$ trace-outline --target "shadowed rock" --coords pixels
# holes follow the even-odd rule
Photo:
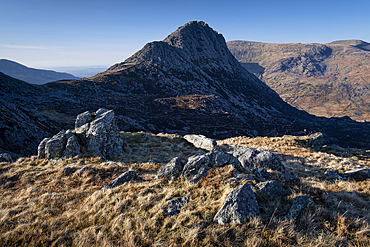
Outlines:
[[[267,200],[275,199],[279,197],[287,196],[289,194],[282,186],[280,182],[273,180],[275,181],[269,181],[260,183],[255,186],[256,191],[255,193],[257,197],[258,198],[266,201]]]
[[[160,169],[153,181],[163,177],[167,177],[169,179],[174,179],[180,176],[184,166],[184,164],[179,157],[175,157],[175,158],[170,161],[170,162]]]
[[[105,191],[107,190],[118,186],[131,181],[142,181],[143,179],[136,174],[137,173],[133,171],[129,171],[122,174],[111,182],[103,186],[102,190]]]
[[[5,162],[12,163],[13,161],[11,156],[7,153],[4,153],[0,154],[0,162]]]
[[[297,218],[303,209],[306,208],[314,206],[314,203],[310,196],[306,195],[301,195],[303,196],[297,196],[294,200],[292,206],[289,211],[287,215],[282,218],[288,220]]]
[[[222,225],[228,223],[234,223],[243,224],[247,222],[252,216],[259,215],[260,212],[258,203],[250,185],[246,183],[239,186],[235,189],[228,195],[224,204],[220,210],[218,211],[213,220],[215,222]]]
[[[65,137],[65,131],[63,130],[58,133],[59,134],[54,135],[51,139],[47,140],[47,141],[45,145],[45,157],[49,159],[54,159],[62,157],[64,149],[66,145],[67,141]],[[41,142],[40,146],[42,144]]]

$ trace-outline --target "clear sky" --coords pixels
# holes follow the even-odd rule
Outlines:
[[[223,34],[227,41],[236,40],[247,40],[274,43],[327,43],[335,40],[352,39],[359,39],[370,42],[370,0],[245,0],[236,1],[232,0],[224,1],[214,0],[210,1],[198,0],[169,1],[165,0],[38,0],[0,0],[0,57],[19,62],[30,67],[41,68],[64,66],[91,66],[100,65],[109,66],[122,61],[140,49],[148,42],[156,40],[161,40],[180,26],[192,20],[203,20],[218,32]]]

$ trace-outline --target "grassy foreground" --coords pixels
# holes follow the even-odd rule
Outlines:
[[[232,175],[233,168],[229,166],[212,170],[209,175],[196,184],[188,185],[184,179],[150,181],[164,164],[152,158],[156,157],[189,156],[203,151],[185,145],[173,147],[174,143],[162,141],[161,145],[153,145],[145,150],[131,147],[120,162],[105,161],[96,157],[76,157],[61,161],[39,160],[35,157],[20,158],[15,163],[0,163],[0,246],[7,246],[370,246],[370,203],[369,180],[361,181],[333,180],[325,174],[325,169],[339,169],[370,168],[370,159],[368,153],[356,150],[341,156],[317,151],[300,146],[293,141],[282,138],[254,138],[238,137],[217,142],[221,145],[234,145],[251,147],[273,151],[278,155],[288,171],[292,171],[301,178],[299,182],[282,185],[293,193],[287,197],[272,201],[259,202],[261,215],[242,225],[227,224],[222,226],[213,222],[213,217],[223,204],[228,194],[237,186],[245,181],[225,183]],[[296,195],[310,195],[315,203],[314,207],[303,211],[297,220],[280,220],[288,211]],[[128,170],[134,170],[146,181],[142,182],[130,182],[105,192],[100,190],[104,185]],[[189,195],[189,201],[177,216],[168,216],[163,213],[163,204],[172,197]],[[96,168],[78,175],[78,170],[86,166]],[[70,167],[72,172],[63,172],[65,167]],[[253,186],[255,182],[248,182]]]

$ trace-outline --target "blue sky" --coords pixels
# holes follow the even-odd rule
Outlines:
[[[31,67],[42,68],[65,66],[93,66],[98,65],[109,66],[122,61],[140,49],[148,42],[156,40],[161,40],[180,26],[191,20],[203,20],[218,32],[222,33],[227,41],[236,40],[248,40],[275,43],[324,43],[344,39],[359,39],[370,42],[370,0],[313,0],[309,1],[299,0],[289,1],[285,0],[223,1],[213,0],[213,1],[139,0],[126,1],[110,0],[99,1],[90,0],[0,0],[0,57],[16,61]]]

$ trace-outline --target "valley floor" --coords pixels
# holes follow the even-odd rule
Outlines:
[[[0,163],[0,242],[2,246],[194,246],[370,246],[370,179],[361,181],[333,179],[324,172],[328,169],[350,170],[357,168],[370,168],[370,154],[361,150],[339,150],[332,149],[325,152],[298,145],[296,141],[284,137],[274,138],[255,138],[237,137],[217,142],[225,151],[234,146],[246,146],[275,152],[283,163],[287,171],[293,171],[301,180],[290,183],[282,182],[283,187],[292,193],[287,197],[259,202],[261,214],[243,225],[230,224],[220,225],[213,222],[213,218],[225,201],[228,194],[236,187],[246,181],[226,182],[234,170],[231,166],[214,169],[197,183],[190,186],[183,178],[171,180],[162,179],[151,182],[160,168],[164,165],[160,159],[179,156],[184,158],[197,153],[206,153],[202,150],[174,144],[162,140],[160,145],[143,148],[138,145],[126,146],[124,158],[118,162],[105,161],[97,157],[77,157],[56,161],[43,159],[39,160],[34,156],[20,159],[13,163]],[[296,220],[282,220],[297,195],[308,195],[314,200],[315,206],[304,210]],[[139,182],[130,182],[104,192],[101,188],[124,172],[130,170],[136,171],[145,181]],[[165,215],[163,211],[164,203],[170,199],[179,196],[189,196],[189,203],[182,207],[179,214],[172,216]],[[77,172],[84,167],[96,168],[81,173]],[[278,175],[272,172],[275,179],[279,180]],[[247,181],[253,186],[256,181]]]

